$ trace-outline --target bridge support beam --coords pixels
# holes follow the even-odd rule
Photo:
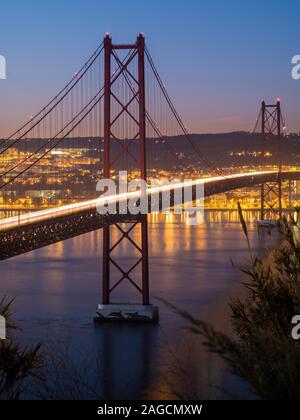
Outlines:
[[[121,156],[126,155],[126,159],[132,158],[129,148],[131,143],[138,143],[139,155],[135,160],[140,172],[140,179],[147,181],[146,152],[146,116],[145,93],[145,42],[143,34],[138,37],[135,45],[113,45],[111,36],[107,35],[104,40],[105,57],[104,68],[105,91],[104,96],[104,179],[111,179],[114,160],[111,154],[111,141],[116,139],[122,146]],[[134,221],[130,217],[130,224],[120,224],[105,227],[103,231],[103,296],[102,303],[98,308],[96,321],[158,321],[158,309],[150,305],[149,288],[149,264],[148,241],[148,216],[139,214]],[[112,293],[121,286],[125,280],[136,289],[141,296],[141,304],[112,304]],[[132,139],[120,139],[124,142],[123,146],[115,131],[115,127],[118,121],[129,115],[133,124],[138,132]],[[119,68],[120,74],[118,78],[124,78],[131,92],[131,97],[126,99],[127,103],[123,103],[124,98],[118,96],[118,92],[114,87],[116,81],[112,68],[112,58]],[[138,254],[137,260],[129,268],[123,263],[117,259],[124,241],[128,241],[136,250]],[[118,58],[117,50],[129,50],[124,63]],[[120,109],[117,116],[112,116],[112,100]],[[137,76],[132,74],[131,66],[137,60]],[[134,115],[130,107],[133,102],[137,104],[137,114]],[[113,244],[113,228],[118,232],[119,237]],[[119,279],[112,278],[112,268],[120,275]],[[139,277],[136,281],[132,275],[139,270]],[[132,234],[140,228],[135,236]]]
[[[277,146],[272,150],[277,150],[277,154],[278,176],[276,182],[261,184],[261,219],[259,223],[260,226],[266,226],[275,225],[276,220],[282,218],[282,123],[281,104],[279,99],[275,105],[268,105],[264,102],[262,102],[261,116],[262,126],[262,138],[263,150],[262,148],[263,161],[266,166],[268,154],[267,151],[267,144],[277,138]]]

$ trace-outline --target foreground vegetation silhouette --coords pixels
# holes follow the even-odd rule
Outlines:
[[[0,302],[0,315],[6,319],[7,334],[8,336],[6,340],[0,340],[0,400],[16,400],[20,399],[26,388],[26,381],[33,378],[36,378],[42,362],[42,358],[40,352],[40,344],[32,348],[23,348],[17,341],[12,332],[17,328],[11,319],[11,308],[13,302],[4,297]]]
[[[300,235],[299,230],[300,210],[296,208],[295,213],[277,223],[282,238],[280,245],[268,254],[267,258],[254,257],[252,253],[246,224],[244,220],[241,207],[239,206],[240,220],[248,243],[251,260],[250,268],[242,269],[248,280],[243,284],[246,290],[246,298],[234,300],[230,305],[231,311],[231,322],[235,339],[217,331],[214,327],[203,321],[196,319],[189,313],[181,310],[166,302],[165,303],[186,320],[190,331],[204,340],[204,344],[210,352],[217,354],[225,361],[230,371],[249,385],[253,394],[258,398],[266,400],[300,400],[300,342],[292,339],[292,320],[295,315],[300,315]]]

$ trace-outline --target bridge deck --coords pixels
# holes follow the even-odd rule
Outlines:
[[[137,216],[117,215],[102,215],[97,212],[97,207],[106,203],[120,203],[135,198],[139,197],[140,193],[130,193],[114,196],[104,199],[91,200],[58,208],[41,211],[15,217],[0,220],[0,260],[4,260],[55,243],[93,231],[118,222],[129,222]],[[204,185],[204,196],[206,197],[240,188],[253,186],[267,182],[275,182],[278,178],[278,172],[252,172],[254,173],[232,175],[225,177],[217,177],[198,180],[174,185],[171,187],[161,187],[148,190],[148,195],[159,194],[160,200],[164,191],[170,191],[171,197],[171,204],[174,197],[175,191],[188,186],[193,186],[193,197],[196,197],[196,187],[200,185]],[[281,178],[285,180],[294,179],[300,179],[300,172],[283,172]]]

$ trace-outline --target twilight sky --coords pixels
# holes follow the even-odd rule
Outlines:
[[[300,53],[299,21],[300,15],[300,0],[132,0],[10,0],[0,4],[0,54],[7,58],[7,80],[0,80],[0,137],[7,135],[47,102],[69,79],[101,41],[105,33],[110,32],[115,42],[133,42],[139,32],[144,32],[148,46],[175,105],[191,132],[215,132],[253,129],[261,99],[272,102],[281,97],[289,131],[300,131],[300,80],[296,81],[291,78],[292,57]]]

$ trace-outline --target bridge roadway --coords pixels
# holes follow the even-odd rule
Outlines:
[[[122,203],[140,196],[140,192],[135,192],[87,201],[57,208],[49,209],[0,220],[0,260],[4,260],[68,239],[102,228],[106,225],[134,221],[138,216],[119,215],[102,215],[98,213],[97,207],[105,204]],[[171,205],[174,200],[175,191],[181,190],[185,187],[192,186],[194,199],[196,197],[197,187],[203,185],[205,198],[211,196],[233,190],[257,185],[268,182],[275,182],[278,178],[278,172],[254,172],[250,173],[239,174],[202,179],[173,185],[169,187],[159,187],[150,189],[146,192],[150,197],[154,194],[159,197],[160,209],[162,205],[162,196],[164,191],[170,191]],[[282,180],[300,180],[300,172],[282,172]]]

